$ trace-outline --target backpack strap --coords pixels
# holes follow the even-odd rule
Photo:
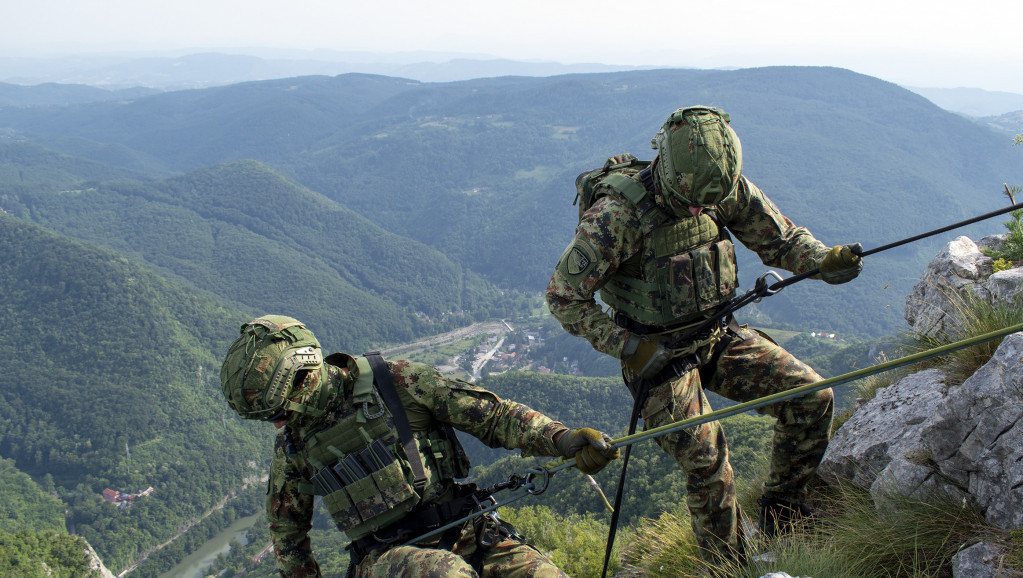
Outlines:
[[[621,173],[613,173],[604,177],[601,183],[601,187],[606,187],[621,195],[626,201],[636,208],[638,216],[643,224],[644,232],[648,232],[656,228],[666,221],[674,219],[658,207],[654,199],[655,190],[651,170],[648,163],[645,167],[631,177]],[[594,196],[601,196],[598,191]]]
[[[643,184],[630,177],[620,173],[613,173],[604,177],[601,184],[609,187],[623,195],[632,205],[638,206],[648,192],[646,188]]]
[[[426,485],[427,478],[417,442],[414,436],[403,405],[395,388],[389,367],[382,357],[379,352],[368,352],[363,355],[369,361],[376,384],[384,401],[391,413],[403,447],[414,474],[415,478],[413,485],[417,492],[421,495]]]

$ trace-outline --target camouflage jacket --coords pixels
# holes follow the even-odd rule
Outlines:
[[[477,438],[490,447],[519,448],[526,455],[560,456],[553,441],[554,434],[567,429],[564,425],[522,404],[500,399],[497,395],[463,381],[445,378],[432,366],[400,360],[388,363],[395,386],[413,430],[422,431],[448,424]],[[286,432],[293,428],[300,431],[329,425],[332,419],[336,422],[335,412],[312,421],[294,421],[277,435],[266,501],[268,523],[281,576],[297,578],[320,575],[308,535],[313,514],[314,496],[300,490],[300,486],[308,486],[313,473],[304,460],[288,458],[289,451],[302,455],[301,435],[285,436]],[[342,407],[351,406],[352,381],[331,367],[331,378],[345,380]]]
[[[585,338],[599,351],[620,358],[629,331],[618,326],[596,301],[595,295],[629,258],[640,252],[644,236],[635,206],[616,193],[599,198],[582,216],[574,237],[559,262],[547,287],[546,297],[550,311],[568,332]],[[797,274],[815,269],[828,249],[805,228],[797,227],[750,181],[742,177],[735,193],[713,208],[716,220],[746,247],[756,252],[765,265],[784,269]],[[575,247],[582,253],[596,258],[578,273],[565,265],[564,261],[572,254]],[[661,195],[654,198],[665,209]]]

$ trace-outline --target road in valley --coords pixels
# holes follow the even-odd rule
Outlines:
[[[432,336],[410,343],[381,350],[381,354],[385,357],[405,356],[431,348],[466,339],[486,335],[495,335],[500,336],[498,343],[485,354],[473,362],[473,374],[470,381],[475,381],[479,376],[483,366],[489,361],[501,346],[505,335],[514,329],[507,321],[500,321],[490,321],[477,323],[445,333]]]

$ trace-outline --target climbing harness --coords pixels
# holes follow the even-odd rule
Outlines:
[[[526,496],[542,494],[548,487],[551,476],[558,471],[572,467],[575,463],[574,458],[562,464],[551,464],[547,466],[531,468],[522,477],[514,473],[507,481],[497,483],[489,487],[477,490],[475,496],[477,507],[472,513],[456,519],[407,541],[402,545],[411,545],[429,540],[480,516],[489,516],[501,506]],[[510,490],[518,493],[501,504],[492,495],[501,490]],[[490,505],[484,506],[482,502],[490,500]],[[536,482],[539,477],[541,482]]]

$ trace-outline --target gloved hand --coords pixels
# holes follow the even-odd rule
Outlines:
[[[858,253],[862,252],[862,246],[858,243],[845,245],[838,245],[831,248],[821,261],[818,268],[822,279],[829,284],[839,284],[847,282],[855,278],[862,269],[863,265]]]
[[[600,471],[612,460],[620,457],[620,450],[610,445],[612,438],[608,435],[591,428],[582,428],[565,430],[556,441],[557,450],[565,457],[577,459],[575,467],[584,473],[592,475]]]
[[[671,360],[672,354],[662,341],[654,341],[645,336],[633,335],[629,336],[622,354],[628,355],[624,359],[626,364],[639,378],[648,378],[657,375]]]

